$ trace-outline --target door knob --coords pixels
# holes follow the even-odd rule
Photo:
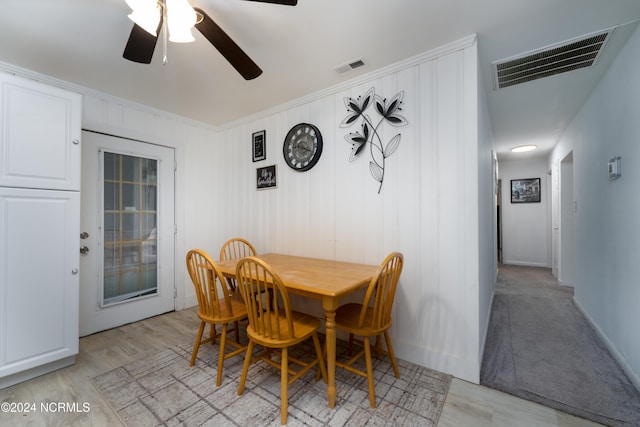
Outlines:
[[[87,239],[89,237],[89,233],[87,232],[81,232],[80,234],[80,238],[83,239]]]
[[[81,254],[85,254],[89,253],[89,248],[86,246],[81,246],[80,251]]]

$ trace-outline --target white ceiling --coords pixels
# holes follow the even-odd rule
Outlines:
[[[491,122],[500,159],[514,158],[508,151],[510,147],[532,142],[541,147],[533,155],[545,155],[574,115],[635,27],[640,16],[640,0],[299,0],[295,7],[236,0],[189,0],[218,23],[263,70],[263,74],[252,81],[245,81],[198,31],[194,31],[196,42],[188,44],[169,43],[168,63],[162,66],[162,44],[160,38],[151,65],[136,64],[121,57],[132,27],[126,0],[0,0],[0,62],[10,64],[220,127],[233,122],[473,34],[478,36],[479,66],[483,74]],[[619,26],[597,66],[496,91],[491,80],[491,62],[551,45],[613,26]],[[361,56],[367,65],[340,75],[335,67]]]

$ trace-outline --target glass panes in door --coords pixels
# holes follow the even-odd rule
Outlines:
[[[129,300],[133,298],[157,294],[158,290],[157,281],[157,178],[158,160],[113,153],[104,152],[103,159],[103,252],[103,306]]]

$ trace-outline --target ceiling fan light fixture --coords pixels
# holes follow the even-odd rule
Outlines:
[[[167,0],[166,3],[169,34],[169,40],[173,42],[185,43],[196,41],[192,34],[191,30],[197,21],[197,15],[195,11],[186,0]]]
[[[538,147],[535,145],[523,145],[521,146],[515,147],[511,149],[512,152],[517,153],[526,152],[531,151],[536,149]]]
[[[128,16],[131,20],[150,34],[157,37],[157,30],[160,20],[160,9],[156,0],[126,0],[127,4],[131,7],[132,11]]]
[[[145,12],[135,11],[128,15],[131,20],[150,34],[157,37],[157,30],[160,20],[160,14],[158,9],[157,15]]]
[[[148,8],[157,7],[158,5],[158,1],[156,0],[125,0],[127,4],[132,10],[136,10]]]
[[[190,28],[172,28],[169,24],[169,41],[179,43],[186,43],[195,41],[195,38],[194,38]]]

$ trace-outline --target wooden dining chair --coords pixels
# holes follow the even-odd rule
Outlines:
[[[323,379],[327,382],[326,368],[317,332],[320,326],[319,319],[306,314],[296,312],[291,310],[288,293],[280,277],[261,259],[254,257],[245,257],[237,264],[236,275],[238,287],[247,307],[249,323],[247,329],[249,341],[238,389],[238,395],[242,395],[250,365],[260,360],[280,369],[281,373],[281,423],[286,425],[288,412],[288,386],[314,366],[318,366]],[[308,363],[289,355],[289,348],[312,337],[317,357]],[[253,358],[253,349],[256,344],[261,346],[266,350]],[[280,353],[280,362],[271,359],[272,355]],[[297,371],[289,367],[290,362],[301,367]]]
[[[227,283],[217,265],[206,252],[200,249],[193,249],[188,252],[186,258],[187,269],[194,285],[198,302],[198,316],[201,321],[194,346],[190,366],[194,365],[200,345],[209,342],[214,343],[216,336],[215,325],[221,325],[220,344],[217,370],[216,387],[221,385],[224,360],[244,352],[247,347],[239,343],[238,335],[239,321],[247,318],[247,309],[240,295],[230,290]],[[227,338],[228,326],[232,322],[236,333],[236,341]],[[206,323],[211,325],[209,338],[203,340],[202,338]],[[236,349],[226,354],[227,343]]]
[[[396,378],[400,377],[390,337],[388,331],[392,322],[391,313],[397,285],[403,266],[403,255],[399,252],[393,252],[387,256],[378,269],[368,287],[362,304],[356,303],[349,303],[341,306],[337,309],[335,319],[336,327],[349,333],[349,346],[350,354],[355,336],[363,337],[363,348],[346,362],[336,361],[336,366],[368,379],[370,406],[375,409],[376,403],[374,381],[371,354],[370,338],[377,337],[375,348],[380,358],[381,352],[389,356]],[[364,355],[365,357],[366,373],[352,365]],[[385,339],[387,351],[382,350],[380,342],[381,335]]]
[[[256,250],[254,246],[248,241],[242,238],[232,238],[224,243],[221,248],[219,258],[221,261],[225,260],[234,259],[238,259],[243,258],[249,256],[256,256]]]
[[[241,238],[231,238],[222,245],[219,256],[220,261],[235,259],[240,259],[249,256],[256,256],[257,253],[255,248],[248,240]],[[234,291],[236,287],[235,283],[235,279],[231,278],[226,278],[232,288]]]

